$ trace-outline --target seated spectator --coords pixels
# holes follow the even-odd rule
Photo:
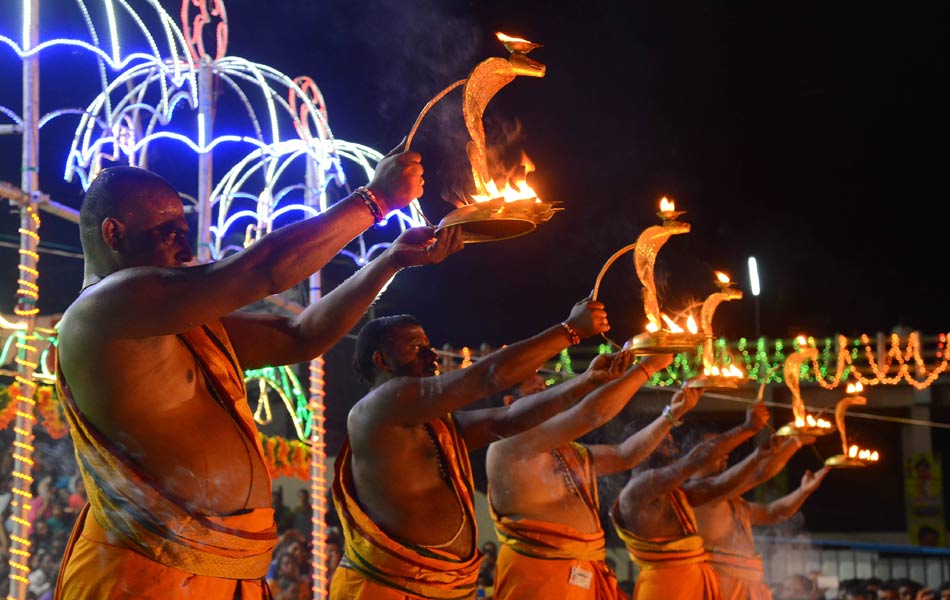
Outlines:
[[[87,501],[86,493],[83,482],[80,476],[77,475],[74,479],[73,490],[67,500],[67,511],[77,515]]]
[[[813,600],[816,591],[812,580],[805,575],[799,574],[797,575],[790,575],[783,583],[777,595],[777,600]]]
[[[300,566],[292,553],[286,551],[277,558],[277,571],[274,577],[267,577],[267,583],[274,600],[307,600],[311,597],[309,580],[300,575]]]

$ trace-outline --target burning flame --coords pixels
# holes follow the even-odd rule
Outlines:
[[[858,458],[859,460],[863,460],[871,462],[875,462],[879,460],[879,453],[876,451],[872,451],[868,449],[860,449],[857,445],[853,445],[849,448],[848,455],[849,458]]]
[[[674,333],[683,333],[684,329],[677,324],[664,313],[659,314],[666,324],[669,332]],[[687,330],[692,334],[698,333],[698,327],[695,318],[690,314],[686,323]],[[659,328],[651,322],[646,325],[646,330],[650,332],[656,332]]]
[[[663,196],[660,201],[660,211],[665,212],[675,211],[675,205],[674,201],[670,200]]]
[[[526,181],[528,175],[535,170],[535,165],[523,152],[520,168],[516,169],[507,177],[503,184],[503,188],[499,189],[499,183],[495,180],[487,181],[485,187],[488,194],[474,194],[471,198],[476,202],[484,202],[498,198],[503,198],[505,202],[513,202],[523,200],[534,199],[537,204],[541,202],[538,195]]]
[[[704,367],[704,375],[714,377],[737,378],[743,378],[744,374],[741,369],[740,369],[733,364],[731,364],[720,369],[718,366]]]
[[[848,394],[860,393],[864,389],[860,381],[855,383],[848,383],[846,390]]]
[[[652,322],[648,322],[646,326],[646,331],[653,333],[659,331],[659,326]]]
[[[816,418],[810,415],[806,415],[805,419],[797,418],[795,421],[795,426],[800,428],[806,426],[814,428],[815,427],[823,429],[827,429],[831,428],[831,422],[821,418]]]
[[[664,313],[661,313],[661,317],[666,323],[669,331],[673,333],[681,333],[685,330],[678,325]]]
[[[809,344],[808,338],[804,335],[800,335],[796,337],[797,344],[801,347],[807,347]]]
[[[517,42],[530,43],[529,41],[524,39],[515,37],[509,36],[501,32],[496,32],[496,36],[499,41],[503,42]]]
[[[728,275],[722,272],[716,271],[715,274],[720,284],[727,285],[731,282],[731,280]]]

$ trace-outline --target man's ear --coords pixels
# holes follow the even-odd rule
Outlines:
[[[391,369],[384,356],[380,351],[373,352],[372,358],[375,369],[379,372],[390,372]]]
[[[101,228],[102,237],[106,244],[114,251],[118,251],[124,236],[124,225],[118,220],[112,217],[108,217],[103,222]]]

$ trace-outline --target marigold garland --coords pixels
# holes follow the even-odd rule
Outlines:
[[[309,478],[310,458],[310,449],[308,445],[297,440],[290,440],[277,436],[268,436],[259,434],[264,452],[265,465],[272,479],[283,476],[304,479]]]

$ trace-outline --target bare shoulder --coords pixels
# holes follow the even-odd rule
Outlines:
[[[347,422],[350,433],[370,431],[380,427],[391,426],[400,421],[402,414],[398,407],[404,403],[411,402],[421,394],[425,387],[428,380],[437,380],[438,377],[421,378],[411,377],[396,377],[377,387],[372,389],[355,404],[348,414]]]

